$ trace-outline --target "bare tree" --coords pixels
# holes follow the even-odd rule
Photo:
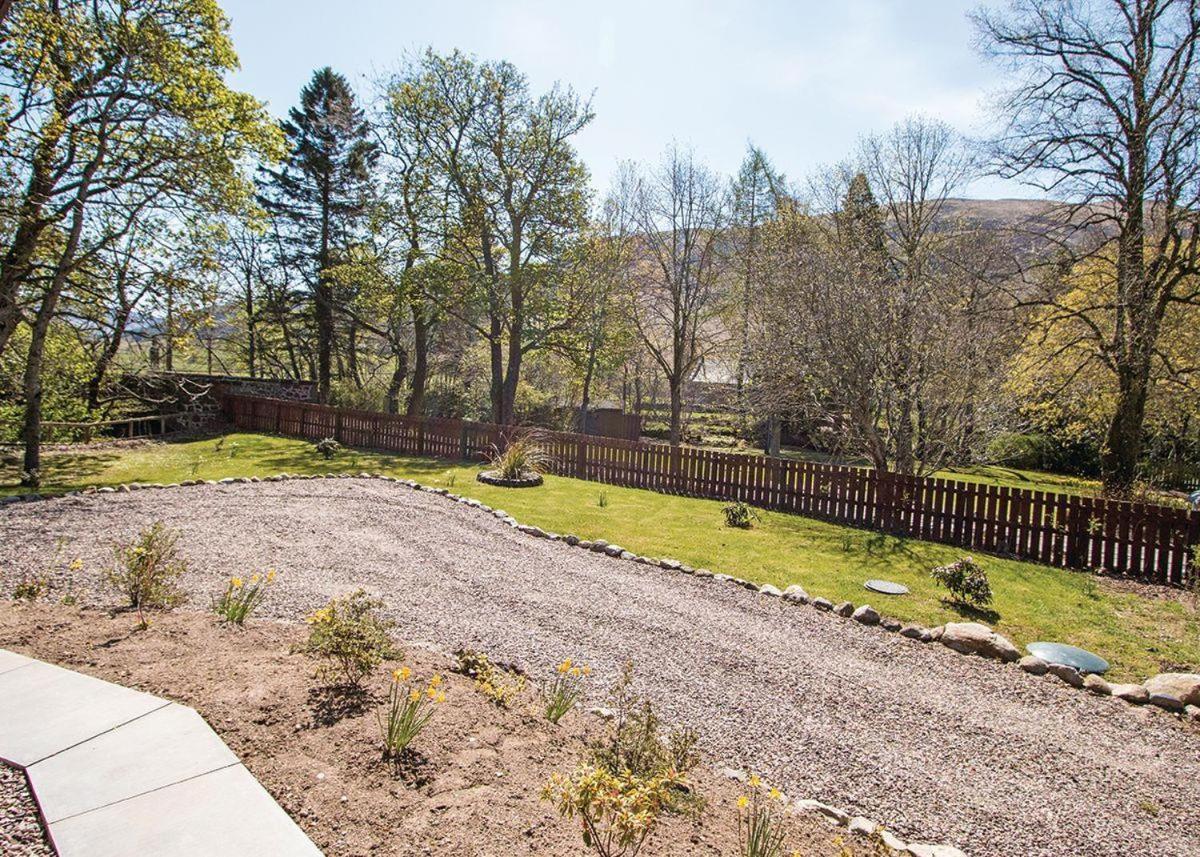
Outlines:
[[[885,135],[865,139],[855,162],[826,173],[812,184],[813,209],[786,204],[764,233],[764,249],[771,264],[761,312],[756,319],[755,387],[762,407],[790,412],[816,428],[819,444],[846,455],[869,458],[877,469],[909,473],[933,471],[977,441],[998,364],[995,324],[992,246],[974,229],[949,221],[944,202],[968,174],[970,160],[945,126],[926,120],[908,120]]]
[[[628,303],[630,316],[642,342],[666,380],[670,398],[670,443],[677,446],[681,438],[683,396],[686,384],[693,379],[704,358],[713,352],[721,337],[722,283],[723,260],[719,251],[728,216],[728,193],[719,177],[696,160],[692,152],[671,147],[658,168],[642,174],[632,188],[629,206],[639,234]]]
[[[1069,202],[1064,220],[1074,239],[1063,246],[1075,261],[1086,258],[1108,267],[1112,296],[1081,307],[1066,303],[1052,278],[1038,278],[1051,285],[1019,299],[1049,323],[1068,322],[1079,326],[1098,360],[1114,377],[1116,402],[1100,457],[1106,489],[1122,493],[1132,485],[1141,453],[1147,396],[1164,317],[1170,304],[1200,302],[1195,278],[1200,262],[1200,71],[1196,53],[1200,27],[1198,0],[1019,0],[1007,14],[980,12],[975,17],[984,50],[1011,68],[1017,81],[999,102],[1008,122],[995,147],[996,169]]]

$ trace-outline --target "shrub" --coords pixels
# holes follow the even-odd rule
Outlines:
[[[782,819],[776,808],[782,797],[778,789],[765,787],[758,775],[752,775],[747,782],[747,790],[737,799],[737,810],[739,843],[743,857],[780,857],[783,853],[784,832]]]
[[[274,582],[276,575],[275,570],[271,570],[264,576],[256,573],[250,577],[248,582],[237,576],[231,578],[220,598],[213,598],[213,611],[225,621],[240,625],[244,624],[245,619],[264,601],[269,588]]]
[[[741,501],[734,501],[723,507],[726,526],[744,529],[751,528],[752,522],[759,519],[757,513],[747,504]]]
[[[509,441],[503,451],[494,445],[490,465],[503,479],[517,479],[526,478],[539,473],[549,465],[549,458],[535,435],[528,434]]]
[[[571,710],[583,696],[583,678],[590,674],[590,668],[585,665],[574,665],[570,659],[566,659],[557,667],[555,676],[544,690],[545,716],[550,722],[557,724],[565,714]]]
[[[561,815],[569,819],[580,818],[584,845],[603,857],[634,857],[639,851],[674,792],[683,782],[673,772],[647,777],[628,771],[614,773],[597,765],[583,765],[571,776],[555,774],[543,790],[543,799],[553,802]]]
[[[935,568],[931,572],[931,577],[950,592],[952,599],[960,604],[985,607],[992,602],[992,593],[986,571],[970,557],[964,557],[956,562]]]
[[[610,690],[610,703],[615,713],[612,722],[612,729],[607,738],[593,747],[593,761],[604,769],[615,774],[628,770],[641,777],[651,777],[673,772],[681,774],[693,769],[700,760],[696,751],[697,735],[689,728],[675,729],[663,735],[662,725],[650,702],[637,697],[632,691],[633,669],[627,662],[620,677]]]
[[[487,655],[470,650],[461,650],[456,653],[458,662],[457,671],[474,679],[475,687],[491,701],[500,707],[508,708],[524,689],[526,680],[524,676],[513,674],[493,664]]]
[[[426,726],[432,717],[435,706],[445,702],[445,694],[440,687],[442,680],[439,675],[434,675],[423,690],[411,682],[412,674],[408,666],[393,671],[386,718],[377,716],[384,745],[384,758],[394,758],[403,753]]]
[[[187,568],[186,562],[178,556],[177,545],[179,533],[165,528],[161,520],[140,533],[134,541],[114,547],[114,564],[103,573],[106,583],[126,597],[130,606],[137,610],[141,628],[149,626],[144,614],[146,608],[169,608],[181,603],[184,597],[178,586],[178,581]]]
[[[18,600],[35,601],[44,597],[49,593],[50,587],[48,578],[37,576],[25,576],[13,587],[12,598]]]
[[[331,459],[342,449],[342,445],[332,437],[328,437],[321,440],[315,444],[315,450],[319,453],[327,460]]]
[[[608,496],[606,491],[602,490],[598,494],[597,504],[599,508],[608,508]]]
[[[344,597],[332,599],[327,605],[306,617],[311,633],[302,650],[326,659],[326,663],[322,666],[322,675],[329,681],[341,680],[344,685],[356,686],[387,657],[395,653],[388,633],[394,623],[378,615],[377,611],[384,606],[382,601],[370,597],[360,589]]]

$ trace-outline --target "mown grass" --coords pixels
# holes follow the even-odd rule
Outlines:
[[[1101,653],[1113,664],[1112,678],[1145,677],[1161,670],[1200,667],[1200,616],[1186,596],[1146,597],[1092,575],[992,557],[979,557],[989,573],[996,598],[990,611],[968,615],[942,601],[945,593],[934,586],[927,571],[961,556],[962,549],[849,528],[787,514],[762,511],[752,530],[726,528],[720,502],[671,496],[553,476],[539,489],[499,489],[475,482],[479,466],[345,449],[327,462],[305,441],[255,434],[232,434],[217,438],[84,453],[50,454],[43,469],[47,492],[126,482],[163,482],[272,474],[377,471],[442,486],[506,510],[523,522],[585,538],[603,538],[641,554],[673,557],[692,565],[782,587],[797,582],[815,596],[873,604],[886,615],[930,625],[965,619],[983,620],[1020,645],[1037,640],[1061,640]],[[862,582],[876,576],[907,584],[911,595],[895,599],[865,591]],[[19,492],[15,464],[0,465],[0,494]]]

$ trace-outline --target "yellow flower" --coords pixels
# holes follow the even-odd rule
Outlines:
[[[435,688],[440,686],[443,678],[439,675],[434,675],[430,680],[430,686]]]
[[[273,569],[267,573],[266,579],[267,583],[272,583],[275,579],[276,575],[276,571]]]
[[[256,573],[252,575],[250,581],[253,586],[258,583],[260,579],[260,574]]]
[[[407,681],[411,676],[411,669],[407,666],[401,666],[395,673],[401,681]]]
[[[558,667],[558,672],[561,674],[565,674],[571,669],[572,663],[571,659],[567,658]]]
[[[236,576],[231,578],[230,583],[233,588],[241,588],[243,585],[243,581],[241,577]]]
[[[781,791],[777,788],[771,788],[769,792],[769,797],[773,800],[777,801],[781,799]]]
[[[758,788],[762,783],[761,778],[756,774],[752,774],[748,781],[748,785],[752,788]]]
[[[435,698],[435,702],[440,704],[445,702],[446,696],[443,691],[439,691]]]
[[[590,675],[590,667],[586,665],[585,665],[581,668],[584,676],[586,676]]]
[[[421,693],[418,689],[414,688],[410,692],[408,697],[410,702],[417,702],[421,697]]]
[[[737,805],[739,809],[746,809],[749,803],[748,797],[744,795],[740,795],[737,800]]]

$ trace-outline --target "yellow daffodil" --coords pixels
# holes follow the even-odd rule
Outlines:
[[[411,669],[407,666],[401,666],[396,672],[396,673],[401,681],[408,681],[411,676]]]
[[[769,797],[773,800],[777,801],[781,799],[781,791],[777,788],[771,788],[769,792]]]
[[[240,588],[243,586],[243,582],[242,578],[236,576],[231,578],[230,583],[233,588]]]
[[[749,803],[748,797],[742,794],[737,800],[737,805],[739,809],[746,809]]]
[[[561,674],[566,674],[571,668],[573,662],[569,659],[565,659],[558,667],[558,672]]]
[[[272,568],[267,574],[266,579],[267,583],[272,583],[276,576],[276,571]]]
[[[421,692],[415,688],[409,691],[409,701],[414,702],[418,701],[421,697]]]
[[[751,788],[758,788],[762,783],[762,779],[756,774],[754,774],[749,777],[748,784]]]

